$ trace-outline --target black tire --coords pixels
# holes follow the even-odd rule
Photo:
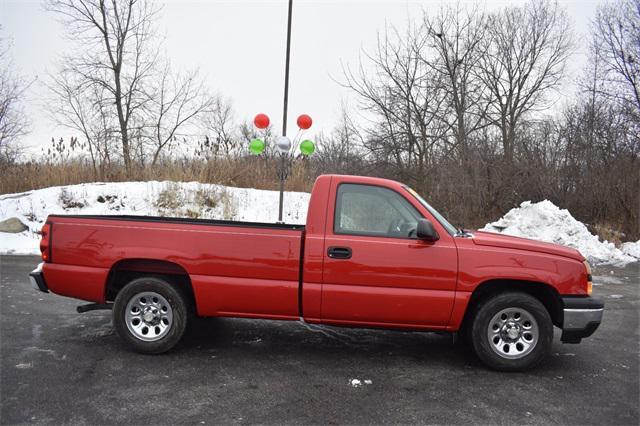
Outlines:
[[[119,292],[115,300],[112,313],[114,326],[117,332],[130,348],[139,353],[152,354],[159,354],[171,350],[181,339],[185,331],[189,312],[183,296],[173,285],[163,279],[155,277],[141,277],[130,282]],[[153,341],[145,341],[143,336],[138,337],[133,330],[133,322],[127,325],[127,306],[131,303],[135,304],[136,297],[145,294],[158,294],[160,300],[164,299],[168,304],[167,310],[171,315],[171,321],[167,320],[167,324],[158,337]],[[147,329],[156,327],[151,324]],[[156,338],[150,335],[151,339]],[[161,321],[165,321],[164,317]],[[146,333],[154,333],[150,331]]]
[[[482,362],[491,369],[502,371],[524,371],[537,365],[549,354],[553,339],[553,324],[549,313],[543,304],[537,299],[529,294],[518,292],[509,292],[495,295],[482,301],[477,308],[471,325],[470,334],[472,347],[475,353]],[[531,349],[524,349],[521,355],[515,347],[518,343],[504,343],[499,336],[500,331],[492,331],[498,334],[495,345],[489,335],[489,327],[495,327],[491,323],[495,316],[505,311],[512,312],[512,307],[515,315],[520,315],[519,311],[524,312],[535,320],[530,322],[537,326],[537,338]],[[523,328],[518,328],[523,339],[532,335],[522,335]],[[513,351],[511,354],[505,353],[505,349]],[[508,313],[505,323],[510,321]],[[518,357],[520,358],[506,358],[507,356]],[[522,348],[521,343],[517,348]],[[498,317],[500,323],[502,317]],[[519,342],[523,340],[515,340]]]

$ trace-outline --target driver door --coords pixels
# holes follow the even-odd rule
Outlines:
[[[322,322],[329,324],[349,325],[390,326],[414,328],[444,328],[448,323],[454,301],[457,270],[457,252],[452,236],[438,226],[439,241],[431,242],[415,239],[418,218],[424,218],[436,222],[418,203],[414,203],[394,189],[380,186],[356,183],[339,183],[332,188],[329,201],[335,201],[334,208],[328,212],[325,237],[321,312]]]

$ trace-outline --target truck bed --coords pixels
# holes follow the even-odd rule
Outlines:
[[[51,262],[44,265],[47,284],[53,292],[102,304],[108,298],[105,289],[110,275],[115,270],[135,270],[135,265],[143,262],[148,269],[150,262],[162,271],[189,276],[192,285],[199,315],[218,316],[267,317],[281,319],[297,319],[299,315],[298,296],[304,225],[297,225],[143,216],[51,215],[47,220],[52,224],[51,237],[52,241]]]

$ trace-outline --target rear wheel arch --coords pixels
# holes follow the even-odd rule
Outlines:
[[[563,310],[561,297],[557,290],[552,286],[543,282],[511,279],[495,279],[483,282],[474,289],[466,309],[461,328],[466,328],[470,325],[478,307],[482,302],[488,298],[501,293],[510,292],[521,292],[529,294],[539,300],[545,307],[549,313],[554,325],[561,327],[563,318]]]
[[[122,259],[113,264],[108,275],[105,288],[105,301],[114,301],[118,294],[125,285],[138,278],[145,277],[157,277],[165,280],[183,294],[186,302],[190,305],[189,308],[195,311],[195,299],[191,279],[185,268],[176,263],[164,260],[136,258],[130,259]]]

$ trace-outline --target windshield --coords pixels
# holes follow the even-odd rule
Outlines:
[[[448,222],[446,218],[443,216],[435,209],[415,191],[409,187],[405,186],[404,188],[424,206],[436,219],[451,235],[455,235],[457,233],[457,229],[452,224]]]

